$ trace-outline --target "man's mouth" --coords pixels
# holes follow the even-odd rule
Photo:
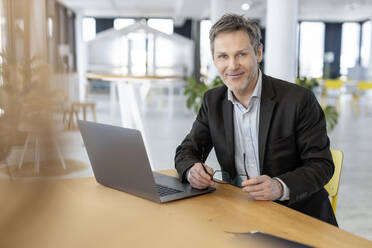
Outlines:
[[[241,72],[237,73],[228,73],[225,75],[229,78],[234,79],[240,78],[244,73],[245,72]]]

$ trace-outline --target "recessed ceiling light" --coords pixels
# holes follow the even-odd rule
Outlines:
[[[250,4],[246,3],[245,3],[241,5],[241,9],[245,11],[249,9],[250,8]]]

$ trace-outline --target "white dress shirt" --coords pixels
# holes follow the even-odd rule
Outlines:
[[[248,101],[248,107],[246,108],[237,100],[232,91],[228,88],[228,100],[232,102],[234,106],[233,113],[234,111],[234,125],[235,165],[238,175],[241,175],[241,181],[246,179],[244,166],[246,169],[249,177],[252,178],[260,176],[260,170],[258,157],[258,134],[259,128],[260,106],[262,87],[262,74],[260,70],[256,86],[251,96]],[[274,178],[280,182],[283,187],[283,196],[278,200],[289,200],[289,189],[285,183],[278,178]],[[244,162],[244,155],[245,153],[245,165]]]

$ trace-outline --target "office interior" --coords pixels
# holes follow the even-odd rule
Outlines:
[[[343,161],[339,186],[336,217],[340,228],[359,236],[372,241],[371,161],[372,117],[372,1],[362,0],[183,0],[134,1],[119,0],[0,0],[0,48],[1,52],[0,113],[0,180],[33,181],[42,178],[53,180],[92,177],[93,173],[87,153],[77,125],[77,119],[139,129],[142,133],[153,171],[174,169],[175,149],[189,131],[196,116],[198,99],[188,100],[189,96],[185,89],[202,83],[210,88],[217,74],[212,61],[208,36],[211,25],[225,13],[241,14],[253,19],[260,25],[264,50],[264,58],[260,68],[265,74],[295,83],[303,82],[310,87],[329,116],[328,134],[332,149],[343,151]],[[206,163],[215,169],[220,168],[213,150]],[[59,113],[53,118],[44,118],[46,113]]]

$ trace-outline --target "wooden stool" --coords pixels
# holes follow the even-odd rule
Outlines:
[[[68,112],[68,127],[69,129],[73,129],[75,125],[74,124],[74,115],[76,118],[76,122],[79,118],[79,113],[81,109],[83,112],[83,120],[87,120],[86,114],[88,108],[91,108],[93,121],[96,122],[95,103],[93,102],[72,102],[70,108]],[[63,119],[65,120],[65,113]]]
[[[63,119],[62,121],[64,125],[67,125],[67,129],[73,129],[73,117],[74,115],[77,121],[79,119],[78,110],[74,109],[71,107],[67,109],[64,109],[63,112]]]

